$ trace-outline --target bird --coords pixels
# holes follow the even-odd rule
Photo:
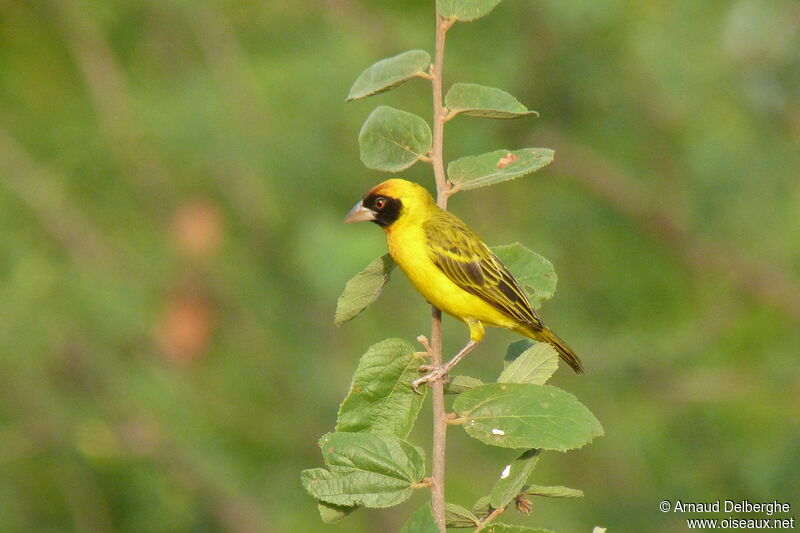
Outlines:
[[[371,221],[385,230],[390,255],[417,290],[431,305],[465,323],[469,330],[470,340],[454,357],[442,366],[412,382],[415,392],[423,384],[446,378],[451,369],[483,340],[486,326],[505,328],[532,339],[549,343],[576,373],[583,373],[583,365],[575,353],[566,343],[544,324],[515,278],[508,269],[475,232],[454,214],[439,207],[427,190],[419,184],[402,179],[389,179],[370,189],[345,217],[344,223]]]

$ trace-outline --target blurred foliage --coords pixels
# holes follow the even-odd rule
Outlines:
[[[404,49],[432,47],[432,2],[333,0],[314,2],[4,0],[0,4],[0,525],[2,531],[396,531],[424,497],[388,512],[359,511],[342,523],[324,527],[298,480],[299,470],[318,461],[317,437],[330,429],[360,352],[381,338],[423,334],[430,323],[427,308],[402,277],[397,275],[373,309],[339,329],[332,326],[336,299],[346,280],[386,249],[376,228],[343,226],[340,219],[363,192],[386,176],[361,167],[356,139],[361,124],[377,102],[343,102],[362,67]],[[586,492],[580,502],[535,501],[536,523],[556,530],[676,531],[682,517],[656,511],[661,499],[787,501],[800,509],[800,365],[800,149],[800,11],[795,0],[671,1],[506,0],[487,18],[449,32],[445,77],[507,89],[542,117],[503,125],[462,116],[448,126],[446,158],[532,145],[556,148],[556,162],[538,174],[488,190],[478,203],[465,191],[450,206],[491,244],[519,241],[555,262],[560,296],[542,308],[546,321],[577,349],[589,371],[580,378],[561,371],[555,381],[581,398],[604,423],[607,436],[585,450],[539,462],[537,483],[564,482]],[[473,482],[495,476],[496,453],[455,434],[449,441],[449,487],[454,500],[468,501],[489,489]],[[493,375],[511,335],[496,330],[464,365],[472,375]],[[414,81],[393,93],[392,105],[429,117],[429,93]],[[445,340],[452,350],[464,343],[465,327],[446,320]],[[403,175],[431,185],[430,170],[418,164]]]

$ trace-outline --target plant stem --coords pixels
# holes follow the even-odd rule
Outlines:
[[[437,11],[436,47],[434,61],[430,72],[433,92],[433,112],[434,116],[433,127],[433,136],[431,156],[437,190],[437,203],[442,209],[446,209],[448,196],[448,187],[444,169],[443,156],[443,140],[444,124],[446,120],[448,111],[443,104],[442,86],[445,39],[446,33],[453,22],[439,16]]]
[[[485,519],[481,521],[480,525],[475,529],[475,533],[481,531],[493,520],[498,516],[504,512],[506,508],[504,507],[498,509],[494,509]]]
[[[444,380],[436,380],[431,384],[432,392],[433,425],[431,498],[432,509],[434,517],[441,530],[445,532],[445,498],[444,491],[446,434],[447,426],[444,404]],[[431,346],[432,367],[437,368],[442,366],[441,312],[438,308],[432,307]]]
[[[430,157],[433,168],[437,191],[437,203],[442,209],[446,209],[448,188],[443,163],[443,134],[447,111],[443,106],[442,87],[442,76],[444,57],[445,34],[453,22],[439,17],[437,5],[436,44],[434,62],[430,71],[433,95],[433,139]],[[433,426],[431,499],[433,515],[441,531],[445,532],[445,493],[444,489],[445,471],[445,453],[447,422],[444,404],[444,380],[436,380],[431,384],[432,392]],[[433,306],[431,331],[432,365],[436,369],[442,367],[442,356],[441,311]]]

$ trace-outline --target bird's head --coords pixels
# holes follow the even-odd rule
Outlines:
[[[347,215],[344,222],[348,223],[364,221],[371,221],[384,228],[388,227],[411,210],[435,205],[433,199],[426,189],[415,183],[401,179],[390,179],[376,186],[366,193],[360,202],[355,205]]]

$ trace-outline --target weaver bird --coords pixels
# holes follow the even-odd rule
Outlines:
[[[483,241],[457,216],[439,208],[427,190],[420,185],[401,179],[391,179],[372,188],[346,216],[345,223],[371,221],[384,228],[390,254],[414,286],[433,306],[466,323],[471,339],[449,362],[411,383],[415,392],[421,384],[444,378],[452,368],[484,338],[484,325],[508,329],[535,340],[549,343],[556,349],[562,359],[579,374],[583,372],[582,364],[571,348],[543,323],[515,278]]]

